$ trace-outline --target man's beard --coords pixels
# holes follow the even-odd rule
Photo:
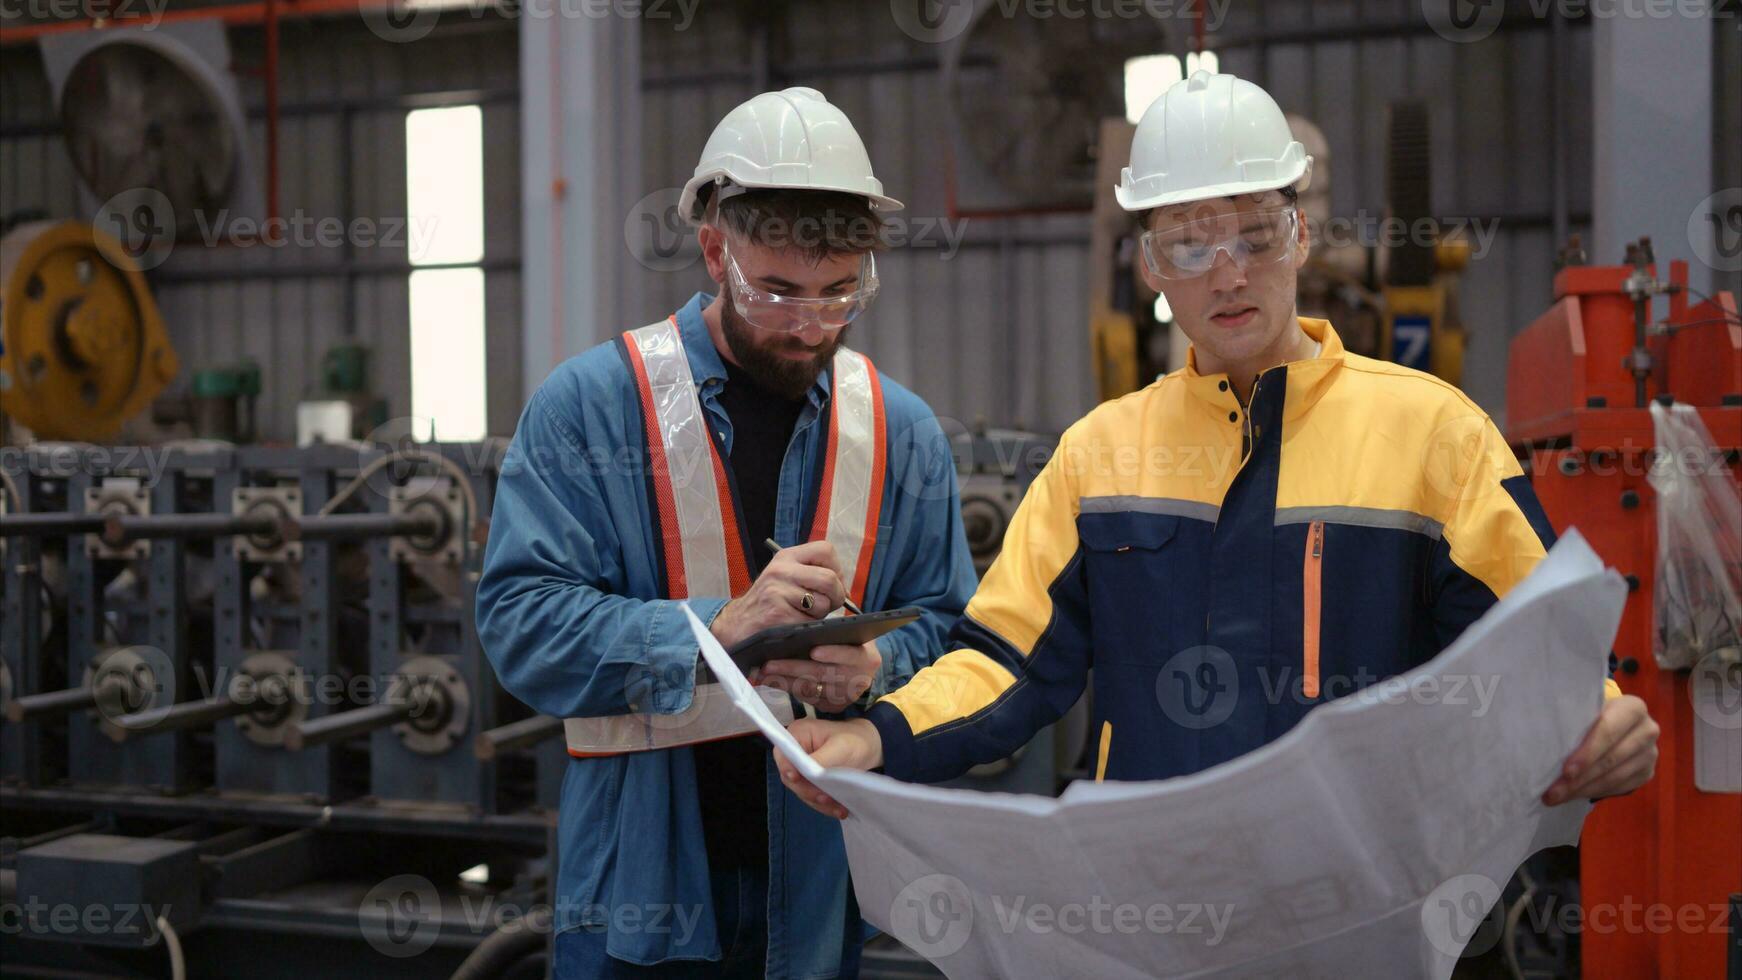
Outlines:
[[[803,346],[796,333],[784,336],[783,342],[769,346],[758,340],[781,337],[780,333],[761,329],[748,322],[736,311],[732,298],[728,296],[721,310],[721,326],[728,348],[737,364],[759,387],[790,400],[802,399],[832,358],[836,350],[844,344],[851,325],[843,327],[809,359],[798,360],[785,357],[778,351],[799,349]]]

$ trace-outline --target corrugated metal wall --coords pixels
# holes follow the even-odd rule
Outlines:
[[[263,366],[262,437],[279,440],[294,439],[295,404],[319,385],[322,353],[337,343],[356,342],[372,347],[374,384],[395,416],[410,410],[404,116],[427,96],[466,93],[483,104],[486,188],[485,251],[488,316],[489,419],[493,431],[511,431],[519,409],[519,264],[517,41],[511,24],[458,20],[415,44],[388,44],[355,19],[285,21],[281,29],[280,213],[306,230],[280,245],[178,245],[149,277],[183,365],[183,383],[196,369],[253,357]],[[80,207],[37,54],[33,48],[5,48],[0,63],[0,127],[44,131],[0,139],[0,215],[37,207],[56,217],[78,216]],[[239,77],[250,116],[253,154],[264,175],[264,95],[261,80],[244,72]],[[316,220],[367,221],[365,244],[348,249],[314,241]],[[263,60],[260,30],[231,29],[232,58],[241,66],[259,67]]]
[[[901,34],[885,4],[831,2],[792,5],[792,17],[775,35],[771,86],[804,85],[819,89],[854,121],[887,193],[903,201],[902,230],[912,243],[878,258],[882,289],[875,306],[855,328],[852,344],[872,357],[881,370],[922,394],[940,416],[970,427],[982,420],[992,424],[1060,431],[1093,404],[1086,331],[1088,231],[1086,217],[1073,216],[1011,220],[949,219],[943,163],[949,140],[938,71],[922,66],[940,53]],[[645,27],[644,139],[648,166],[646,191],[682,187],[716,121],[758,88],[746,65],[757,43],[738,18],[718,4],[700,13],[697,25],[683,32],[652,20]],[[664,311],[710,285],[699,261],[692,268],[662,275],[650,308]],[[945,224],[962,238],[956,249],[945,248]],[[688,80],[707,75],[728,76],[701,83]]]
[[[1416,0],[1337,0],[1234,5],[1213,29],[1223,68],[1264,84],[1285,107],[1315,119],[1331,141],[1335,214],[1383,213],[1385,106],[1396,98],[1425,98],[1433,116],[1435,210],[1442,216],[1499,219],[1499,234],[1466,274],[1461,301],[1471,335],[1464,386],[1492,412],[1503,410],[1505,345],[1549,300],[1552,255],[1550,30],[1524,23],[1476,44],[1452,44],[1422,29]],[[281,132],[283,210],[312,216],[403,217],[403,113],[419,93],[475,92],[484,94],[490,428],[509,432],[520,407],[519,188],[516,24],[449,14],[431,36],[411,44],[385,43],[354,19],[291,22],[284,28],[281,101],[290,108]],[[960,249],[904,248],[881,259],[884,292],[853,341],[950,419],[1058,430],[1093,403],[1086,345],[1087,221],[1067,215],[1013,220],[968,219]],[[649,21],[644,28],[646,193],[681,186],[715,120],[765,82],[819,87],[856,121],[887,190],[909,204],[904,216],[938,243],[947,214],[943,160],[950,120],[939,73],[928,65],[941,51],[903,36],[882,3],[820,2],[789,4],[769,52],[770,78],[752,73],[762,36],[746,27],[741,5],[709,2],[685,31],[671,21]],[[153,277],[185,365],[198,366],[252,354],[267,367],[266,433],[282,439],[292,435],[294,402],[316,382],[320,352],[349,335],[375,347],[377,386],[399,414],[410,405],[404,256],[398,248],[181,249]],[[8,47],[0,61],[0,215],[31,207],[73,216],[78,204],[34,51]],[[1576,23],[1567,29],[1566,76],[1571,82],[1566,202],[1574,231],[1585,231],[1590,203],[1590,28]],[[1742,131],[1735,88],[1739,53],[1733,25],[1719,24],[1716,187],[1742,186]],[[646,303],[649,320],[709,284],[699,265],[661,274]],[[259,64],[259,32],[231,31],[238,62]],[[244,79],[249,104],[262,105],[258,81]]]

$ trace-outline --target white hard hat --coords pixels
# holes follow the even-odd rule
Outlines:
[[[1263,88],[1234,76],[1200,71],[1173,85],[1147,109],[1136,128],[1129,162],[1116,189],[1116,200],[1126,211],[1139,211],[1180,202],[1252,193],[1289,186],[1302,190],[1310,184],[1312,160],[1301,143],[1294,140],[1282,110]]]
[[[875,211],[900,210],[904,204],[883,194],[882,184],[874,176],[865,146],[844,113],[813,88],[795,87],[778,92],[761,93],[736,107],[722,119],[707,142],[692,178],[684,185],[678,210],[690,222],[699,223],[705,202],[699,198],[701,189],[709,185],[844,192],[866,197]]]

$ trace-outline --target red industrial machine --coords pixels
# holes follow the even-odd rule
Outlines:
[[[1690,306],[1686,262],[1672,262],[1668,282],[1657,280],[1648,238],[1628,247],[1627,264],[1615,266],[1566,265],[1554,278],[1552,307],[1512,340],[1509,359],[1507,435],[1557,532],[1575,525],[1606,562],[1627,576],[1630,590],[1614,646],[1621,690],[1644,699],[1661,728],[1659,761],[1654,781],[1629,796],[1601,802],[1586,822],[1581,845],[1581,958],[1586,978],[1723,978],[1732,935],[1732,896],[1742,891],[1742,794],[1696,788],[1694,762],[1696,730],[1702,727],[1690,697],[1690,671],[1661,669],[1654,657],[1654,587],[1657,576],[1657,499],[1647,477],[1656,449],[1650,403],[1694,405],[1728,468],[1730,483],[1742,494],[1737,455],[1742,448],[1742,326],[1734,296],[1724,292]],[[1742,739],[1742,729],[1712,730],[1708,720],[1698,738]],[[1742,686],[1742,665],[1726,664],[1731,699]],[[1652,318],[1660,296],[1668,297],[1667,319]]]

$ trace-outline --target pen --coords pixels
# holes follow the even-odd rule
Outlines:
[[[862,609],[849,597],[844,596],[844,604],[847,609],[855,615],[863,615]],[[765,544],[772,553],[776,553],[782,548],[772,537],[765,539]]]

